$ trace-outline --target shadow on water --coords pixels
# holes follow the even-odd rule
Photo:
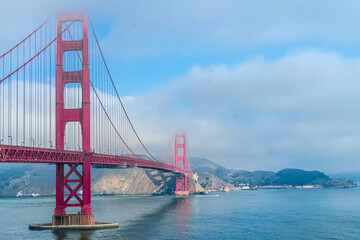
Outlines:
[[[128,225],[123,228],[119,229],[117,237],[124,239],[147,239],[152,237],[156,234],[158,236],[160,232],[173,231],[178,232],[170,235],[180,235],[180,236],[187,233],[188,229],[188,223],[191,218],[191,208],[188,197],[181,197],[177,198],[174,198],[168,203],[164,205],[158,209],[154,212],[148,214],[144,214],[139,218],[135,220],[130,221]],[[175,222],[175,226],[168,226]],[[174,218],[169,220],[167,217]]]
[[[110,230],[85,231],[63,230],[53,230],[54,239],[60,240],[67,239],[75,239],[88,240],[93,239],[93,234],[95,233],[94,238],[100,237],[104,239],[147,239],[158,235],[163,232],[166,236],[166,230],[172,236],[183,236],[188,234],[188,223],[191,219],[192,210],[189,201],[189,197],[178,197],[170,199],[170,202],[169,202],[152,212],[145,214],[134,220],[130,220],[127,225],[114,231]]]
[[[180,236],[184,234],[189,232],[189,226],[188,222],[191,220],[191,216],[192,210],[190,205],[188,201],[188,197],[182,197],[180,198],[176,198],[177,201],[175,209],[174,222],[176,226],[176,231],[178,234]]]
[[[90,237],[94,234],[95,231],[91,231],[71,230],[65,230],[55,229],[57,230],[52,230],[53,236],[54,234],[54,239],[60,240],[71,239],[89,240],[93,238]]]

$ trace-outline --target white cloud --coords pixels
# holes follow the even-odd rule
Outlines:
[[[262,47],[295,46],[299,44],[316,44],[323,47],[332,46],[338,48],[352,49],[359,50],[358,45],[360,34],[357,30],[360,23],[357,12],[359,1],[349,1],[343,2],[323,0],[314,2],[308,1],[241,1],[235,0],[221,1],[120,1],[115,0],[101,1],[74,1],[66,0],[60,1],[36,0],[32,1],[14,0],[14,1],[0,1],[0,21],[4,23],[0,31],[0,36],[8,36],[0,40],[0,49],[5,50],[24,37],[49,16],[61,11],[72,11],[87,10],[96,23],[106,23],[110,28],[106,38],[102,42],[106,55],[112,54],[118,57],[128,59],[147,57],[158,57],[164,54],[179,55],[206,54],[210,51],[214,53],[231,53],[245,51]]]
[[[288,55],[274,61],[259,58],[247,61],[233,67],[222,65],[212,65],[204,68],[195,67],[187,74],[173,80],[170,84],[156,89],[126,104],[132,120],[147,143],[156,151],[160,151],[161,142],[166,142],[171,131],[187,131],[192,155],[204,156],[231,167],[243,169],[270,169],[275,170],[286,167],[299,167],[309,169],[320,169],[331,171],[352,169],[360,154],[360,111],[359,107],[360,71],[360,59],[347,59],[335,53],[324,53],[315,50]]]

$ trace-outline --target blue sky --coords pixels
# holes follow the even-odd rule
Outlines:
[[[35,0],[31,1],[0,1],[0,21],[4,23],[0,31],[0,51],[3,52],[40,24],[50,15],[63,11],[87,9],[93,22],[110,69],[134,124],[144,141],[155,154],[161,154],[173,133],[187,131],[192,156],[206,157],[225,166],[240,169],[257,170],[261,169],[276,170],[287,167],[291,168],[316,169],[332,173],[341,171],[360,170],[360,94],[360,34],[359,1],[243,1],[239,0],[219,1],[58,1]],[[25,6],[20,10],[16,7]]]

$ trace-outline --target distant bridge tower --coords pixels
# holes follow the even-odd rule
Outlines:
[[[57,41],[56,89],[56,150],[64,150],[65,127],[68,122],[79,122],[81,126],[82,140],[82,148],[84,152],[90,153],[90,80],[89,60],[88,37],[88,21],[87,14],[80,14],[66,13],[59,16],[57,22],[57,34],[61,34],[64,28],[63,23],[75,21],[82,21],[83,34],[83,38],[78,40],[70,39],[65,40],[61,36]],[[70,168],[68,173],[64,174],[64,166],[66,163],[56,163],[56,206],[53,218],[53,225],[94,225],[95,223],[91,205],[91,164],[89,155],[85,154],[82,165],[82,172],[77,170],[78,164],[73,164],[67,163]],[[82,106],[76,109],[66,109],[64,106],[64,93],[65,85],[69,83],[80,83],[82,90]],[[82,58],[82,68],[78,71],[64,71],[64,53],[67,51],[78,51]],[[81,207],[81,215],[66,215],[66,207]],[[70,194],[65,200],[64,190],[69,189]],[[82,199],[77,193],[82,186]],[[68,179],[73,172],[77,179]],[[68,203],[72,198],[76,199],[76,203]],[[72,187],[75,182],[76,187]]]
[[[176,134],[175,137],[175,168],[178,169],[180,162],[186,173],[187,171],[187,156],[186,135],[184,134]],[[188,192],[187,175],[183,174],[176,174],[176,189],[175,194],[178,195],[186,195],[190,194]]]

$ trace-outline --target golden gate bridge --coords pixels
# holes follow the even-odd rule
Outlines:
[[[0,57],[0,162],[31,163],[48,163],[56,165],[56,205],[51,226],[82,225],[95,225],[95,220],[91,205],[91,165],[152,168],[176,173],[176,195],[188,195],[187,176],[194,177],[191,168],[186,134],[177,134],[170,141],[160,158],[155,158],[146,147],[135,129],[126,111],[106,62],[92,23],[86,13],[63,13],[57,17],[48,19],[30,34]],[[68,214],[66,210],[72,207],[82,208],[79,215]]]

